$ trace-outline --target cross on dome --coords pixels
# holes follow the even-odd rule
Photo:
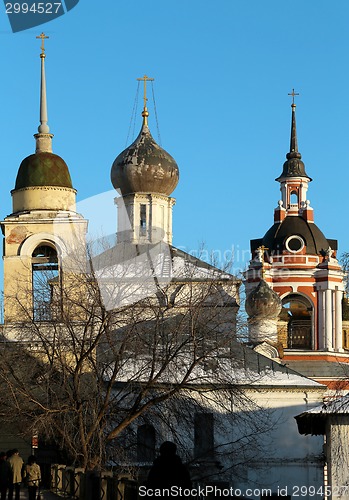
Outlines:
[[[147,119],[149,115],[149,113],[147,107],[147,96],[146,92],[147,88],[146,87],[147,81],[154,81],[154,78],[151,78],[146,75],[145,75],[141,78],[137,78],[137,81],[143,81],[144,83],[144,94],[143,98],[144,102],[144,106],[142,114],[144,120],[144,124],[147,125]]]

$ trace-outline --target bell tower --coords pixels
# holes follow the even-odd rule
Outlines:
[[[277,332],[269,337],[264,334],[263,340],[282,346],[285,362],[289,362],[292,368],[301,371],[297,363],[305,360],[338,362],[338,354],[346,356],[343,346],[342,333],[342,303],[344,287],[343,281],[344,273],[336,258],[338,241],[326,238],[314,222],[314,213],[307,196],[308,186],[312,179],[307,175],[298,146],[296,126],[296,106],[294,99],[297,94],[292,90],[292,101],[290,150],[287,154],[281,175],[275,180],[280,183],[281,198],[274,212],[274,223],[261,239],[251,240],[252,259],[245,275],[247,304],[255,304],[255,288],[264,276],[265,283],[281,298],[282,308],[277,320]],[[258,336],[254,333],[251,343],[255,343]],[[261,308],[258,308],[258,317],[261,322]],[[322,380],[320,374],[317,380]]]
[[[12,212],[0,223],[4,237],[4,323],[14,323],[19,320],[48,321],[52,319],[52,286],[57,292],[63,281],[63,264],[68,261],[68,256],[77,251],[84,245],[87,226],[87,221],[76,212],[76,191],[73,187],[68,167],[63,159],[52,152],[52,137],[48,124],[45,65],[46,56],[44,43],[47,38],[43,33],[37,38],[41,39],[41,55],[40,123],[37,132],[34,136],[36,143],[35,153],[25,158],[19,167],[14,188],[11,192],[12,198]]]

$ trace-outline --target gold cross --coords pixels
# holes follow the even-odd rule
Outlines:
[[[146,82],[149,81],[154,81],[154,78],[150,78],[146,75],[145,75],[141,78],[137,78],[137,81],[144,81],[144,98],[143,96],[144,102],[144,110],[146,109],[146,105],[148,98],[147,100],[146,93]]]
[[[268,248],[263,245],[262,245],[256,249],[260,252],[261,264],[261,276],[263,280],[265,276],[265,272],[264,263],[265,265],[264,257],[264,253],[270,248]]]
[[[261,245],[261,246],[257,248],[257,250],[261,250],[263,252],[263,256],[265,252],[266,251],[270,249],[268,248],[263,245]]]
[[[298,93],[296,93],[294,89],[295,88],[293,88],[291,93],[288,93],[289,96],[292,96],[292,104],[294,107],[295,103],[295,99],[294,98],[300,94]]]
[[[41,51],[40,57],[45,57],[45,53],[44,55],[45,49],[44,44],[44,40],[50,38],[47,36],[42,32],[41,35],[40,35],[35,38],[40,39],[41,39],[42,43],[41,42],[41,47],[42,53]]]

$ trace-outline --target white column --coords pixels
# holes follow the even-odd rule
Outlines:
[[[324,322],[325,313],[324,304],[324,295],[322,290],[318,290],[318,313],[317,317],[318,325],[318,346],[319,350],[321,350],[325,348],[325,340],[324,331],[325,327]]]
[[[332,323],[333,325],[332,316],[332,291],[328,289],[326,290],[325,291],[325,346],[324,346],[327,350],[332,348],[333,347],[332,342]]]
[[[300,200],[298,201],[303,202],[307,201],[306,200],[306,196],[308,187],[308,182],[304,180],[303,180],[300,185],[299,196]]]
[[[280,187],[281,195],[281,199],[283,202],[283,206],[286,210],[287,208],[287,193],[286,184],[287,183],[283,182]]]
[[[343,348],[342,341],[342,300],[343,292],[339,290],[336,290],[335,293],[335,348],[337,351],[342,349]]]

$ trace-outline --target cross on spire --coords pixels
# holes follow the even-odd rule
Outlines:
[[[295,96],[299,96],[299,93],[296,93],[294,88],[293,88],[291,93],[288,93],[289,96],[292,96],[292,106],[295,106]]]
[[[46,36],[43,32],[38,36],[35,38],[40,39],[41,39],[41,51],[40,57],[43,58],[45,57],[45,50],[44,43],[45,39],[47,39],[50,37]]]
[[[40,124],[38,128],[39,134],[48,134],[49,132],[48,120],[47,107],[46,88],[45,65],[45,48],[44,43],[46,39],[50,38],[43,33],[36,37],[37,39],[41,39],[41,52],[40,56],[41,60],[41,76],[40,99]]]
[[[142,115],[144,119],[144,123],[147,124],[147,118],[149,115],[147,108],[147,103],[146,88],[147,81],[154,81],[154,78],[151,78],[146,75],[145,75],[141,78],[137,78],[137,81],[143,81],[144,83],[144,94],[143,98],[144,102],[144,106],[143,110]]]

